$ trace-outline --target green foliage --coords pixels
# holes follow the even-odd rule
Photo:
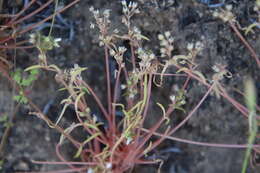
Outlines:
[[[5,115],[0,116],[0,123],[3,123],[3,126],[7,128],[8,127],[12,126],[13,125],[9,122],[9,118],[7,114],[3,114]]]
[[[22,90],[19,93],[19,95],[16,95],[12,98],[16,101],[23,104],[27,104],[28,100],[24,95],[23,88],[26,87],[31,86],[33,82],[34,81],[36,80],[39,73],[39,70],[37,69],[32,69],[26,73],[25,75],[21,69],[16,69],[11,75],[14,81],[20,86]]]

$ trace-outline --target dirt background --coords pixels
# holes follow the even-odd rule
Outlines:
[[[157,39],[157,35],[169,30],[175,39],[175,54],[187,54],[186,47],[188,43],[200,41],[204,44],[204,48],[195,61],[199,64],[198,69],[209,78],[213,75],[212,66],[217,63],[224,64],[233,75],[232,79],[224,79],[223,83],[231,96],[243,104],[243,97],[235,92],[233,88],[243,89],[243,80],[250,75],[256,82],[256,87],[260,95],[260,73],[253,58],[229,26],[211,15],[214,8],[210,8],[206,5],[193,0],[176,1],[172,0],[138,0],[141,13],[134,17],[133,23],[140,28],[143,34],[151,40],[144,42],[144,46],[152,50],[158,55],[159,51],[159,43]],[[89,84],[94,87],[101,97],[105,91],[103,83],[104,79],[103,66],[103,50],[97,44],[98,33],[90,29],[90,24],[93,20],[92,16],[88,9],[91,5],[100,10],[111,9],[112,28],[125,29],[121,23],[121,5],[119,0],[81,0],[78,4],[66,11],[63,16],[66,20],[72,22],[75,33],[73,39],[69,40],[69,30],[58,30],[54,33],[64,40],[59,48],[49,54],[49,61],[66,69],[76,64],[88,67],[84,77]],[[4,163],[0,172],[9,173],[20,171],[44,171],[55,170],[62,167],[56,166],[32,164],[31,160],[57,161],[54,145],[58,142],[60,136],[55,130],[51,129],[41,120],[36,117],[28,115],[30,108],[22,105],[16,114],[7,143],[5,151]],[[218,99],[211,94],[185,126],[176,132],[174,136],[191,140],[205,142],[235,144],[244,144],[247,140],[247,120],[229,103],[224,99]],[[241,171],[242,164],[244,157],[244,150],[208,147],[203,147],[166,140],[154,153],[165,151],[169,148],[175,148],[175,152],[167,152],[157,156],[165,161],[160,172],[167,173],[236,173]],[[30,91],[31,98],[42,108],[53,100],[48,116],[55,120],[61,110],[59,103],[65,95],[55,91],[60,87],[53,79],[53,74],[43,73]],[[226,4],[233,4],[232,11],[236,16],[241,26],[249,26],[252,8],[254,4],[254,0],[226,0]],[[168,94],[174,92],[174,87],[183,85],[183,78],[165,78],[163,88],[153,88],[153,100],[158,100],[162,103],[169,103]],[[13,92],[6,80],[1,77],[0,90],[0,113],[11,115],[13,105],[12,96]],[[207,89],[195,81],[191,81],[187,90],[187,96],[185,108],[188,112],[196,105]],[[36,62],[35,51],[27,50],[19,52],[16,61],[16,66],[23,69]],[[259,55],[260,51],[260,30],[255,28],[255,33],[250,33],[246,38]],[[158,165],[138,166],[133,172],[153,173],[157,171]],[[61,123],[68,124],[73,121],[73,110],[68,110]],[[173,127],[186,116],[180,112],[173,115]],[[248,169],[248,173],[258,173],[259,167]],[[161,111],[152,107],[151,114],[155,115]],[[66,148],[66,155],[73,153],[72,149]],[[0,137],[5,129],[0,123]],[[157,120],[150,118],[147,124],[151,124]],[[174,68],[167,71],[172,73]]]

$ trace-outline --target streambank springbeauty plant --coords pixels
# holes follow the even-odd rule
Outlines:
[[[39,63],[27,68],[26,71],[38,69],[56,72],[55,79],[62,87],[60,90],[68,92],[69,96],[61,101],[63,108],[61,112],[57,117],[57,121],[53,122],[46,116],[29,100],[27,101],[36,111],[31,113],[44,120],[51,128],[55,128],[62,133],[60,140],[56,147],[57,156],[61,159],[61,162],[42,162],[34,161],[35,163],[58,164],[68,165],[69,169],[59,171],[70,172],[107,172],[120,173],[130,170],[139,164],[158,164],[161,160],[149,157],[150,153],[167,138],[173,140],[199,145],[218,147],[244,148],[248,145],[234,145],[202,143],[173,137],[171,135],[183,126],[194,114],[212,91],[219,97],[224,97],[236,107],[243,114],[247,115],[248,110],[229,96],[221,83],[222,80],[225,76],[232,77],[230,73],[223,65],[218,64],[213,68],[215,72],[211,79],[207,79],[197,68],[196,56],[203,48],[203,44],[199,41],[195,44],[188,44],[187,49],[187,55],[173,55],[174,45],[174,39],[169,31],[163,33],[158,36],[160,47],[160,55],[156,55],[152,50],[148,50],[143,47],[144,42],[149,40],[137,27],[132,24],[131,19],[133,15],[140,13],[136,4],[138,3],[122,1],[123,10],[122,22],[125,26],[127,31],[125,33],[117,30],[111,30],[110,11],[106,9],[102,12],[91,7],[90,10],[93,14],[95,22],[91,24],[91,28],[97,28],[99,32],[99,46],[104,48],[104,54],[106,82],[106,101],[99,98],[97,92],[82,78],[82,73],[88,69],[75,64],[73,68],[69,69],[62,69],[55,65],[48,63],[48,59],[47,50],[42,50],[41,44],[47,45],[51,48],[57,47],[57,41],[49,36],[44,36],[40,34],[35,34],[30,41],[39,49]],[[186,79],[183,84],[179,84],[179,88],[178,92],[174,94],[170,94],[168,99],[169,105],[164,105],[158,102],[154,104],[160,108],[162,113],[157,122],[146,129],[143,122],[152,118],[151,110],[152,96],[152,85],[162,86],[165,75],[182,77]],[[191,79],[195,79],[208,88],[207,92],[203,96],[193,109],[188,111],[183,108],[186,103],[186,89]],[[60,121],[63,117],[65,111],[68,106],[73,106],[75,111],[76,121],[68,127],[60,128]],[[82,161],[66,161],[61,152],[61,147],[69,140],[77,150],[73,157]],[[171,115],[177,108],[188,114],[180,123],[171,127]],[[72,132],[76,129],[80,129],[87,137],[79,141],[74,139]],[[167,74],[166,71],[169,66],[175,67],[177,74]],[[94,113],[94,109],[90,106],[93,101],[99,106],[99,113]],[[129,43],[129,50],[121,44],[125,41]],[[116,68],[111,70],[111,62],[116,61]],[[157,132],[160,127],[165,127],[162,133]],[[252,145],[253,149],[260,146]],[[131,56],[126,55],[128,50]],[[152,139],[153,135],[158,137]]]

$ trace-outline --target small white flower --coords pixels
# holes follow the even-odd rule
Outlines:
[[[30,43],[35,44],[36,40],[36,36],[33,32],[33,34],[30,34],[29,37],[30,37],[29,40]]]
[[[171,35],[170,31],[167,31],[164,33],[167,38],[169,38]]]
[[[171,95],[170,94],[170,99],[173,103],[175,101],[176,97],[177,96]]]
[[[123,6],[124,6],[128,5],[126,4],[126,0],[122,0],[121,2]]]
[[[90,24],[90,28],[93,29],[95,28],[95,24],[91,22]]]
[[[111,48],[109,52],[111,56],[113,56],[117,53],[112,49]]]
[[[155,57],[156,56],[152,53],[149,55],[150,59],[154,59]]]
[[[132,141],[133,139],[130,137],[128,137],[126,143],[126,145],[129,145]]]
[[[196,43],[195,47],[197,50],[201,50],[203,47],[203,43],[199,41],[197,42]]]
[[[89,9],[89,11],[93,12],[94,11],[94,7],[92,5]]]
[[[53,46],[56,47],[60,47],[59,42],[63,39],[59,38],[58,38],[54,39],[54,41]]]
[[[214,17],[219,17],[219,12],[218,11],[214,11],[213,14]]]
[[[109,18],[110,14],[111,9],[110,11],[110,9],[105,9],[107,10],[104,10],[103,14],[105,18]]]
[[[136,8],[138,4],[135,2],[132,3],[132,8]]]
[[[233,7],[231,6],[233,5],[226,5],[226,9],[229,11],[231,11]]]
[[[159,33],[158,38],[161,42],[164,38],[165,37],[161,34],[160,35]]]
[[[111,169],[112,168],[112,164],[110,163],[106,163],[106,169]]]
[[[220,70],[215,64],[212,68],[216,73],[220,72]]]
[[[122,84],[121,87],[121,88],[123,91],[126,87],[126,85]]]
[[[192,43],[188,43],[187,45],[187,49],[191,51],[194,47],[194,44]]]
[[[124,53],[127,49],[123,46],[121,46],[118,48],[119,52],[120,52]]]

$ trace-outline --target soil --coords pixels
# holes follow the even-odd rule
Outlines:
[[[254,79],[258,93],[258,100],[260,100],[260,73],[255,61],[248,50],[243,44],[228,24],[212,16],[212,12],[218,8],[209,8],[207,5],[194,0],[179,1],[175,0],[139,0],[140,14],[133,19],[133,24],[139,27],[143,34],[151,40],[143,43],[144,46],[158,54],[160,49],[157,35],[169,30],[175,39],[175,54],[187,54],[187,44],[201,41],[205,46],[195,61],[200,65],[196,68],[203,73],[207,78],[211,78],[214,73],[211,67],[217,64],[223,64],[232,74],[232,78],[225,78],[222,82],[229,94],[236,100],[244,104],[243,97],[234,91],[234,87],[243,91],[243,82],[249,75]],[[73,23],[75,35],[72,40],[68,39],[69,31],[57,32],[65,41],[61,43],[61,47],[50,53],[50,62],[67,69],[75,64],[89,68],[84,74],[84,78],[98,93],[101,98],[105,92],[103,62],[104,53],[97,43],[98,33],[90,28],[90,23],[94,20],[88,9],[91,5],[100,10],[111,9],[111,18],[112,28],[125,30],[121,23],[121,5],[119,0],[83,0],[62,14],[64,18]],[[31,108],[21,105],[15,116],[5,150],[4,163],[0,172],[7,173],[33,171],[48,171],[60,169],[62,166],[41,165],[32,163],[32,160],[58,161],[55,151],[55,145],[59,140],[60,134],[47,126],[45,122],[34,116],[28,114]],[[227,100],[210,95],[203,104],[187,123],[184,127],[177,131],[174,136],[195,141],[215,143],[238,144],[246,144],[248,135],[248,120],[234,107]],[[161,173],[236,173],[241,171],[245,150],[241,149],[206,147],[166,140],[154,153],[163,153],[158,155],[164,162],[161,168]],[[47,115],[55,121],[62,108],[60,102],[66,95],[55,91],[61,87],[55,82],[53,73],[44,73],[30,90],[30,98],[42,109],[52,100],[53,102]],[[250,25],[251,11],[255,1],[251,0],[226,0],[225,4],[232,4],[232,11],[242,27]],[[154,87],[152,99],[165,104],[169,103],[169,94],[173,93],[176,86],[181,87],[184,82],[182,78],[174,77],[165,77],[163,87],[159,88]],[[207,89],[196,81],[191,81],[187,89],[185,109],[188,113],[198,103]],[[12,96],[13,92],[5,79],[1,78],[0,88],[0,112],[11,116],[13,105]],[[35,63],[35,54],[27,51],[20,51],[17,57],[17,67],[24,68]],[[254,29],[255,33],[250,33],[244,36],[259,56],[260,52],[260,29]],[[148,165],[144,166],[138,166],[132,171],[147,173],[157,172],[159,165]],[[180,111],[172,115],[172,127],[185,118],[185,114]],[[160,113],[160,109],[153,104],[150,112],[155,118],[148,121],[147,126],[156,122],[156,115]],[[63,125],[73,122],[73,110],[68,110],[62,120]],[[248,168],[248,173],[258,173],[260,169],[256,166]],[[74,152],[68,146],[65,150],[65,158]],[[0,136],[2,136],[5,128],[0,123]],[[173,72],[175,68],[171,68],[166,72]],[[169,152],[168,148],[174,148],[173,152]]]

